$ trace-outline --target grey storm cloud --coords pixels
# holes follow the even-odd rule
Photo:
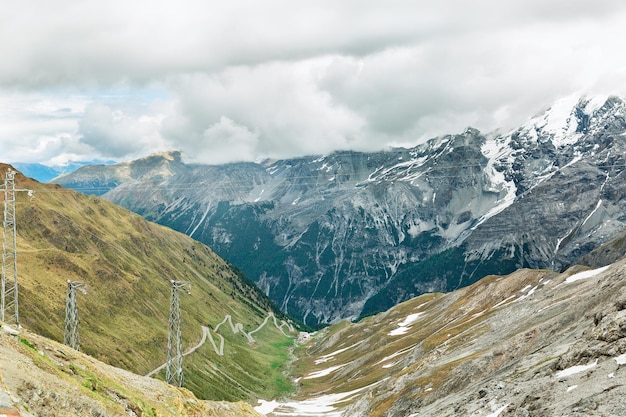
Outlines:
[[[623,53],[626,36],[626,4],[619,0],[552,1],[538,0],[411,1],[325,0],[310,2],[271,0],[260,2],[239,0],[219,1],[182,0],[178,2],[106,1],[7,2],[0,16],[0,54],[4,57],[0,72],[0,151],[12,158],[44,161],[97,157],[123,159],[173,147],[203,163],[331,152],[338,149],[374,150],[397,145],[410,145],[436,135],[457,132],[470,125],[485,130],[513,127],[563,95],[603,93],[623,94],[626,89],[626,58]],[[28,147],[8,145],[29,142]]]

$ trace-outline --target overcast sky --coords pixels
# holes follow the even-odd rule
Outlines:
[[[559,98],[571,95],[626,94],[626,3],[622,0],[313,0],[194,0],[162,1],[22,0],[1,2],[0,23],[0,161],[62,164],[70,160],[112,159],[125,160],[168,149],[179,149],[188,161],[212,163],[328,153],[338,149],[379,150],[395,146],[411,146],[437,135],[460,132],[470,125],[484,132],[513,128]]]

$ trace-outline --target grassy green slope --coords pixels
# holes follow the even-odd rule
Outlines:
[[[97,197],[80,194],[59,187],[40,184],[17,174],[16,188],[35,189],[33,200],[21,191],[17,193],[18,266],[20,289],[20,321],[23,326],[46,337],[62,341],[65,311],[65,295],[68,280],[87,282],[87,294],[78,294],[78,303],[82,351],[106,362],[144,375],[164,362],[166,355],[171,280],[191,282],[191,294],[180,293],[184,351],[195,345],[202,339],[202,326],[215,327],[228,314],[248,332],[258,327],[273,308],[268,299],[207,247],[181,234],[146,221],[141,217]],[[209,342],[184,359],[185,384],[203,399],[231,400],[275,397],[292,389],[282,373],[292,341],[270,322],[254,335],[255,343],[250,343],[242,333],[233,334],[229,326],[221,326],[218,332],[226,338],[223,356],[218,356]],[[0,165],[0,173],[6,172],[6,166]]]

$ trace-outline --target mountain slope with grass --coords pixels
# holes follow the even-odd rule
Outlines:
[[[369,417],[466,416],[624,416],[626,410],[626,259],[622,258],[610,265],[594,269],[577,265],[562,273],[545,270],[519,270],[507,276],[487,276],[471,286],[445,294],[436,293],[419,296],[357,323],[341,322],[314,334],[298,348],[293,373],[299,384],[299,394],[289,400],[264,402],[258,408],[270,416]]]
[[[16,188],[36,190],[31,198],[26,192],[17,192],[16,212],[20,323],[25,329],[57,341],[63,340],[67,280],[86,282],[87,294],[78,293],[81,351],[107,363],[143,375],[150,373],[166,361],[171,280],[190,282],[190,294],[181,293],[182,338],[185,351],[197,346],[196,350],[184,358],[185,385],[201,399],[224,400],[253,400],[257,398],[279,396],[291,390],[291,385],[283,375],[295,330],[267,298],[243,274],[221,259],[206,246],[168,228],[147,222],[141,217],[98,197],[84,195],[55,185],[44,185],[16,174]],[[227,316],[233,325],[216,328]],[[8,166],[0,165],[0,172],[5,173]],[[154,377],[164,378],[163,370]]]

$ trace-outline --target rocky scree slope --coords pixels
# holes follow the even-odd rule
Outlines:
[[[521,270],[507,276],[489,276],[468,287],[445,294],[426,294],[400,304],[387,311],[354,323],[342,322],[317,332],[298,349],[293,375],[299,382],[299,394],[295,398],[272,404],[267,416],[367,416],[371,417],[464,416],[516,417],[553,416],[593,416],[614,417],[626,415],[626,258],[609,266],[597,269],[575,266],[562,273],[545,270]]]
[[[57,341],[63,341],[67,280],[86,282],[87,293],[77,293],[81,351],[112,365],[144,375],[166,362],[171,287],[170,280],[190,282],[190,294],[180,293],[183,351],[201,343],[207,330],[216,343],[225,345],[219,355],[208,341],[184,360],[185,386],[202,399],[225,400],[253,400],[283,394],[291,390],[291,383],[282,375],[296,329],[265,325],[249,339],[242,331],[250,332],[266,322],[270,312],[280,319],[286,319],[253,283],[204,245],[168,228],[148,222],[140,216],[98,197],[85,195],[54,185],[44,185],[16,174],[16,188],[34,190],[32,199],[25,191],[16,193],[17,258],[19,277],[19,301],[20,325],[33,332]],[[233,328],[226,325],[216,328],[226,317],[230,318]],[[8,166],[0,164],[0,172],[6,172]],[[163,370],[155,377],[165,378]]]
[[[425,292],[455,290],[489,274],[506,274],[523,267],[562,269],[624,229],[626,201],[623,197],[626,142],[626,105],[622,98],[563,99],[510,133],[485,135],[474,129],[433,139],[414,148],[375,153],[339,152],[330,155],[275,161],[210,166],[185,164],[177,151],[110,166],[85,167],[54,182],[86,192],[101,191],[103,197],[208,244],[221,256],[240,267],[280,308],[311,325],[366,316]]]

